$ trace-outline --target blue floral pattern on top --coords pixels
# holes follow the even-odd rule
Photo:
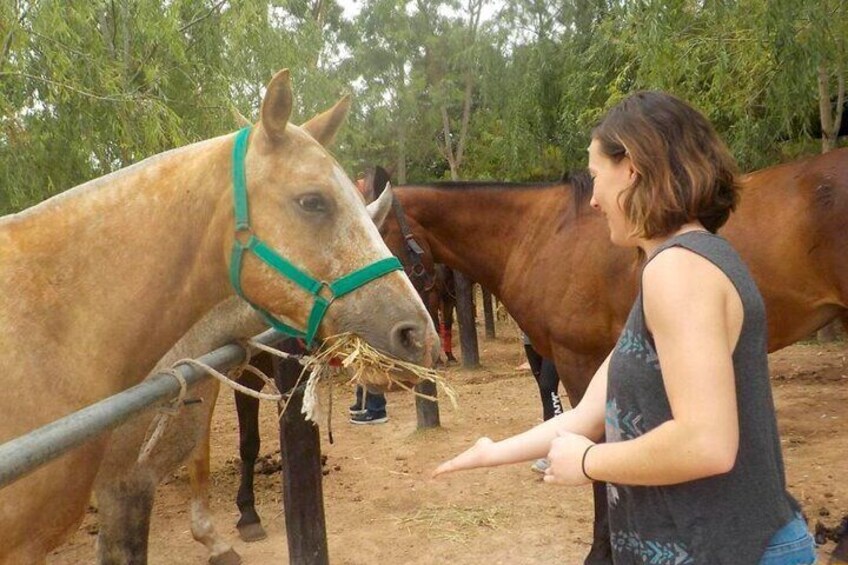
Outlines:
[[[611,542],[613,550],[620,553],[628,553],[640,559],[642,563],[653,565],[694,565],[694,560],[686,547],[678,543],[672,542],[661,542],[649,540],[642,540],[640,536],[633,532],[620,532],[611,532]]]
[[[658,356],[655,350],[648,340],[643,336],[629,329],[625,329],[622,334],[618,342],[616,350],[624,354],[632,355],[644,361],[656,370],[660,370],[660,366]]]

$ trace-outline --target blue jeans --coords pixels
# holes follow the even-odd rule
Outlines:
[[[386,399],[384,394],[367,392],[362,386],[357,385],[356,390],[356,402],[357,406],[362,406],[362,397],[365,393],[365,409],[370,413],[385,414],[386,410]]]
[[[795,518],[776,533],[771,539],[758,565],[810,565],[816,562],[815,544],[813,538],[807,529],[806,523],[800,514],[796,514]]]

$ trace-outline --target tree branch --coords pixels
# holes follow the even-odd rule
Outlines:
[[[206,13],[202,15],[197,17],[185,25],[179,28],[178,32],[181,33],[187,30],[198,23],[210,17],[213,13],[217,12],[220,7],[227,1],[225,0],[220,0],[216,4],[211,7]]]
[[[16,76],[38,81],[74,92],[83,96],[97,100],[112,102],[125,102],[137,100],[141,98],[154,98],[152,97],[142,97],[131,95],[119,97],[98,95],[75,87],[68,84],[51,80],[44,77],[32,75],[28,73],[20,72],[0,72],[0,77],[5,76]]]
[[[845,99],[845,68],[844,64],[845,46],[844,40],[841,36],[837,42],[836,57],[837,89],[837,98],[836,115],[834,119],[834,145],[838,138],[841,127],[843,115]]]
[[[449,117],[447,111],[446,104],[441,104],[441,111],[443,124],[444,146],[445,150],[444,155],[453,170],[455,163],[453,152],[453,145],[451,139],[451,135]]]
[[[821,63],[818,68],[818,80],[819,100],[820,120],[822,132],[822,153],[825,153],[832,149],[832,142],[834,126],[829,89],[829,74],[825,63]]]
[[[5,65],[11,46],[12,39],[16,28],[21,26],[29,10],[28,8],[22,11],[17,21],[17,26],[13,24],[11,25],[7,34],[3,41],[2,52],[0,52],[0,72]]]
[[[844,68],[840,66],[837,70],[838,90],[836,115],[834,119],[833,130],[834,143],[838,138],[839,132],[841,128],[845,101],[845,83]]]
[[[460,134],[456,157],[457,167],[461,164],[467,139],[467,135],[470,121],[471,105],[473,90],[473,80],[470,71],[466,71],[466,85],[464,94],[463,111]]]

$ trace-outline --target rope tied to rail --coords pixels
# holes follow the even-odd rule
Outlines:
[[[398,370],[411,373],[423,380],[432,381],[444,391],[452,405],[456,408],[456,394],[437,371],[384,355],[353,334],[341,334],[328,338],[319,350],[310,354],[292,354],[262,343],[253,338],[238,342],[245,352],[243,361],[225,374],[211,366],[195,359],[185,358],[174,363],[170,369],[161,372],[182,379],[177,367],[182,364],[200,369],[226,386],[238,392],[259,400],[277,402],[280,419],[284,415],[295,393],[303,391],[301,412],[307,420],[315,423],[325,419],[330,440],[332,444],[332,389],[333,377],[343,370],[351,374],[348,384],[356,384],[366,386],[370,383],[382,384],[386,381],[419,397],[435,402],[437,398],[420,392],[396,376]],[[292,389],[283,393],[278,390],[274,380],[250,363],[254,350],[263,351],[282,359],[295,360],[303,367]],[[167,407],[163,407],[150,426],[150,432],[139,456],[139,462],[145,461],[161,437],[168,422],[184,404],[185,386],[182,380],[180,396]],[[258,392],[239,383],[238,379],[245,370],[257,376],[271,389],[271,393]],[[327,413],[325,413],[319,399],[319,385],[322,380],[328,383]]]
[[[294,359],[305,366],[308,361],[304,356],[289,354],[251,339],[237,342],[245,351],[244,360],[225,374],[212,366],[192,358],[179,359],[170,367],[158,372],[171,376],[177,380],[180,385],[180,392],[178,397],[159,409],[149,427],[137,459],[139,463],[145,463],[163,435],[171,419],[177,415],[182,407],[186,404],[187,384],[178,367],[182,365],[188,365],[200,369],[217,380],[222,384],[236,391],[256,399],[275,402],[280,408],[281,417],[287,408],[293,391],[286,394],[280,393],[272,379],[262,371],[250,364],[254,348],[258,349],[286,359]],[[255,391],[237,382],[240,376],[246,371],[257,376],[271,389],[271,394]],[[307,420],[318,421],[312,409],[303,411]],[[319,404],[313,399],[307,403],[305,399],[304,404],[314,408]],[[315,373],[320,372],[320,368],[316,367],[312,372],[310,382],[316,377]],[[315,394],[314,385],[308,393]]]
[[[176,379],[180,386],[180,391],[178,397],[170,402],[169,404],[160,408],[150,425],[137,459],[138,463],[143,464],[148,460],[151,453],[163,435],[168,423],[170,419],[177,415],[179,409],[183,406],[188,386],[184,377],[176,368],[176,366],[171,367],[160,372],[169,375]]]

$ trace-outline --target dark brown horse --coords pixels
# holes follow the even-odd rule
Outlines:
[[[452,338],[453,314],[456,301],[453,272],[450,268],[434,262],[426,240],[415,237],[406,221],[406,216],[402,204],[397,200],[392,201],[392,215],[397,225],[399,236],[392,251],[403,263],[405,272],[422,299],[441,337],[443,351],[448,362],[457,361],[452,353]],[[367,202],[374,202],[390,182],[390,173],[380,166],[369,167],[364,179],[364,197]]]
[[[604,218],[587,206],[592,184],[582,173],[560,183],[537,185],[490,183],[446,183],[397,187],[394,195],[404,208],[410,228],[436,260],[467,274],[496,294],[542,355],[553,359],[573,406],[580,400],[594,372],[615,343],[636,294],[640,260],[634,252],[612,246]],[[773,351],[793,343],[838,317],[848,326],[848,148],[765,169],[744,177],[741,205],[721,233],[735,246],[750,268],[766,301],[769,326],[769,349]],[[595,487],[595,541],[587,563],[610,562],[604,488]],[[397,222],[390,217],[380,231],[392,251],[402,240]]]

